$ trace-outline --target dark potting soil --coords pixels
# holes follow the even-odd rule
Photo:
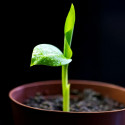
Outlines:
[[[99,93],[91,89],[86,89],[82,92],[81,92],[77,90],[72,90],[71,92],[70,107],[70,111],[77,112],[95,112],[106,111],[110,111],[114,110],[121,109],[125,108],[125,105],[118,102],[108,97],[104,96],[103,96]],[[23,103],[29,106],[43,109],[52,110],[58,110],[62,111],[62,95],[48,96],[47,97],[43,96],[39,91],[35,96],[28,99]]]

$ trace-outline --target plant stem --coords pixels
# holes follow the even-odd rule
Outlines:
[[[70,109],[70,84],[68,84],[68,64],[63,66],[62,67],[62,85],[63,99],[63,111],[67,111],[67,113]]]

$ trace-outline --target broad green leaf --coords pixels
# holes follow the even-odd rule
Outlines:
[[[48,44],[39,44],[41,45],[37,45],[33,50],[31,62],[31,66],[36,65],[41,65],[56,66],[60,66],[68,64],[72,61],[71,59],[67,59],[60,50],[56,47],[52,45]]]
[[[68,14],[65,22],[64,33],[64,54],[66,58],[70,59],[72,56],[72,52],[71,47],[70,49],[73,34],[74,27],[75,21],[75,11],[74,6],[75,5],[71,4],[71,7]]]

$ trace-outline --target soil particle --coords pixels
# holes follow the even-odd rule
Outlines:
[[[104,96],[103,96],[99,93],[91,89],[85,89],[84,91],[74,90],[71,91],[71,96],[72,98],[70,100],[70,111],[77,112],[94,112],[107,111],[111,111],[119,109],[121,109],[125,108],[125,105],[118,102],[108,97]],[[52,110],[58,110],[62,111],[62,102],[63,100],[61,95],[46,96],[46,97],[44,96],[39,92],[38,91],[34,97],[30,97],[29,99],[25,100],[24,104],[28,105],[29,106],[43,109]]]

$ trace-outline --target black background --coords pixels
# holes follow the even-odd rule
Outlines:
[[[0,124],[7,124],[12,122],[12,118],[10,105],[8,96],[8,92],[13,88],[22,84],[28,83],[36,81],[56,79],[61,79],[61,67],[34,66],[30,68],[30,64],[31,54],[34,46],[38,44],[45,43],[52,44],[63,50],[64,27],[65,19],[70,7],[71,3],[73,2],[75,7],[76,13],[76,21],[73,38],[72,45],[73,54],[72,61],[69,67],[69,79],[81,79],[101,81],[113,83],[121,86],[125,86],[125,3],[121,0],[88,0],[84,1],[76,0],[64,0],[58,1],[46,0],[48,1],[34,2],[26,2],[20,1],[16,2],[14,1],[2,3],[1,26],[1,66],[1,99],[0,103],[1,109],[0,113],[2,114],[0,120]]]

